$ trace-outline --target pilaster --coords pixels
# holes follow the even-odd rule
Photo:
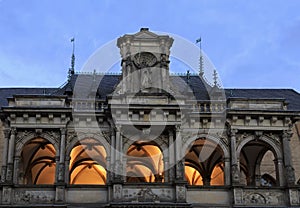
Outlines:
[[[232,182],[234,184],[239,184],[240,182],[240,178],[239,167],[237,159],[236,146],[236,135],[238,131],[239,130],[233,129],[231,129],[230,145],[231,155],[231,164]]]
[[[11,183],[12,183],[13,175],[13,167],[14,157],[15,141],[16,132],[16,128],[12,127],[14,128],[11,128],[11,132],[9,142],[8,156],[7,165],[6,180]]]
[[[292,135],[291,131],[284,131],[282,135],[283,149],[284,160],[285,172],[286,182],[288,186],[294,186],[295,184],[295,176],[294,169],[292,165],[292,161],[290,145],[290,140]]]
[[[10,131],[9,129],[5,129],[4,132],[4,145],[3,149],[2,162],[1,177],[1,181],[3,184],[6,180],[7,163],[9,144],[9,137]]]

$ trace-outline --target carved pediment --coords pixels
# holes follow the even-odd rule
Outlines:
[[[136,38],[140,38],[147,39],[157,38],[158,36],[158,35],[152,32],[150,32],[148,28],[141,28],[141,30],[133,36]]]

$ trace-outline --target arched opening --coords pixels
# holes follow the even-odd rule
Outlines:
[[[201,138],[196,140],[186,154],[185,159],[185,177],[190,185],[212,185],[210,186],[219,185],[225,185],[224,178],[224,164],[223,160],[224,156],[221,147],[217,144],[205,138]]]
[[[278,184],[278,180],[276,177],[276,170],[277,170],[275,162],[275,157],[271,146],[265,142],[260,140],[252,140],[245,145],[242,149],[240,155],[240,161],[241,173],[240,175],[244,177],[241,179],[241,183],[248,186],[275,186]]]
[[[185,177],[188,183],[188,184],[193,185],[203,185],[203,180],[201,175],[199,171],[193,167],[189,166],[186,165],[185,168]]]
[[[126,182],[164,182],[164,175],[163,156],[161,151],[157,144],[153,142],[139,141],[133,144],[128,148],[127,155],[126,175],[127,177]]]
[[[261,161],[260,166],[261,184],[263,186],[275,186],[276,184],[276,168],[274,163],[275,157],[274,159],[274,154],[269,150],[267,150],[264,155]]]
[[[55,176],[56,168],[55,158],[56,152],[54,147],[48,140],[41,138],[34,138],[26,143],[23,148],[21,154],[21,165],[23,168],[24,175],[23,180],[23,184],[54,184],[55,180]]]
[[[105,149],[103,145],[98,141],[94,139],[90,138],[86,138],[77,143],[73,148],[70,154],[71,159],[70,160],[69,170],[70,180],[70,184],[82,184],[101,185],[106,183],[106,158],[107,154]]]

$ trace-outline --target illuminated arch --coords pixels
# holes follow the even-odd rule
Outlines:
[[[106,150],[102,143],[96,139],[92,138],[86,138],[76,142],[70,153],[69,174],[69,180],[70,184],[85,184],[98,185],[102,185],[106,183],[107,173],[106,169],[107,167],[107,161],[106,163],[107,154]]]
[[[127,151],[126,175],[127,179],[125,180],[128,182],[164,182],[164,173],[163,154],[159,146],[155,142],[151,141],[138,141],[130,145]]]
[[[16,156],[21,156],[21,153],[23,149],[24,145],[34,138],[39,138],[37,137],[43,138],[50,142],[54,147],[56,151],[56,156],[60,155],[59,154],[59,147],[58,142],[59,138],[54,138],[56,137],[51,136],[46,132],[42,132],[37,136],[38,135],[34,132],[27,132],[26,136],[23,137],[17,142],[16,147],[16,151],[15,149]]]
[[[92,133],[78,132],[76,137],[70,142],[66,149],[66,155],[70,155],[71,152],[74,146],[79,142],[87,138],[92,138],[96,140],[102,144],[105,149],[107,155],[110,155],[110,145],[105,137],[101,135],[98,134],[100,133]]]
[[[220,144],[222,143],[217,138],[205,135],[202,135],[205,137],[199,137],[194,140],[190,139],[188,141],[185,145],[191,147],[186,151],[185,158],[185,177],[187,181],[188,181],[190,185],[225,185],[224,162],[224,148],[227,153],[227,147],[223,144],[223,148]],[[208,155],[202,153],[208,152]],[[203,154],[206,157],[202,158]],[[218,143],[214,142],[217,141]]]
[[[46,139],[40,137],[36,137],[26,142],[22,149],[20,154],[21,162],[21,168],[24,176],[22,183],[27,184],[54,184],[55,182],[56,164],[55,160],[56,152],[54,145]]]

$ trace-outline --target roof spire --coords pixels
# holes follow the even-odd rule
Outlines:
[[[203,59],[202,51],[201,40],[201,36],[200,38],[196,40],[196,44],[199,43],[200,52],[199,63],[199,75],[202,77],[204,74]]]
[[[218,78],[216,69],[215,68],[213,74],[214,86],[217,86],[217,80]]]
[[[70,80],[71,75],[75,73],[75,68],[74,70],[75,64],[75,57],[74,53],[75,47],[75,40],[73,36],[70,41],[72,42],[73,46],[71,60],[71,68],[69,68],[69,72],[68,77]]]

